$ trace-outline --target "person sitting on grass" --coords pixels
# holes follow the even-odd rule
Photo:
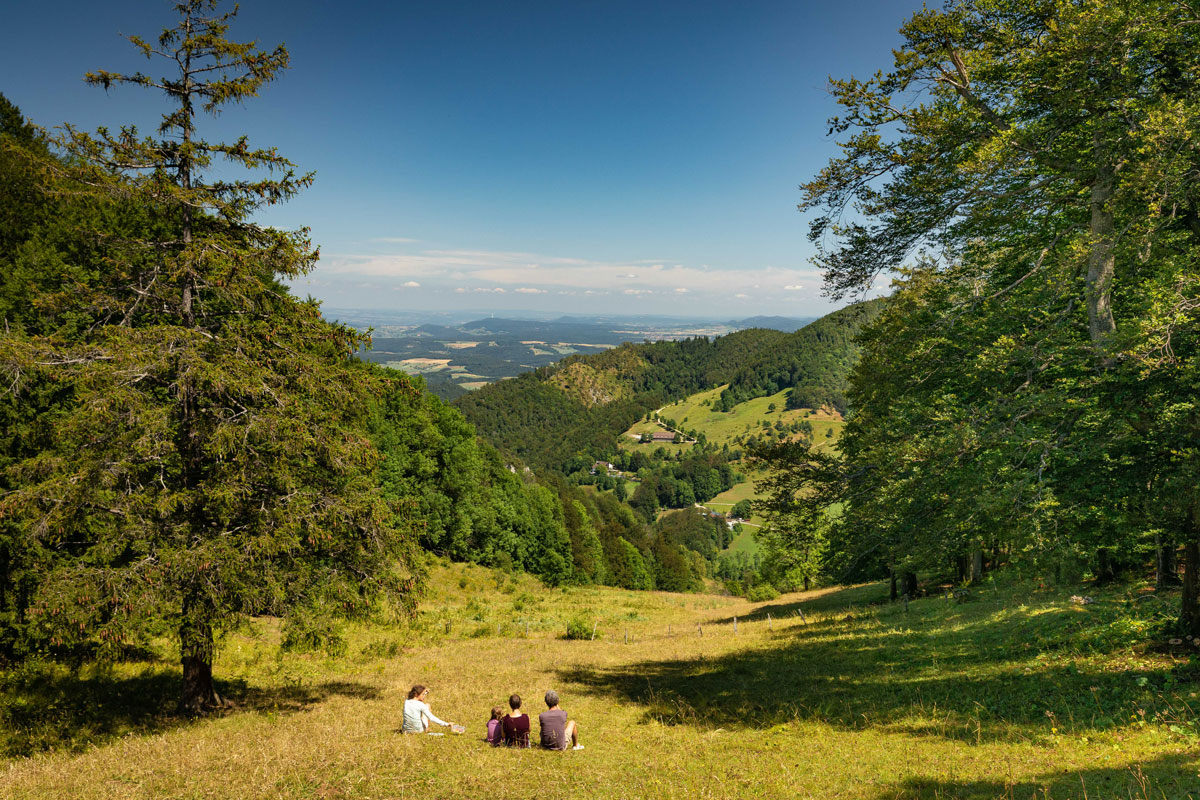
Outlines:
[[[530,721],[528,716],[520,711],[522,700],[518,694],[512,694],[509,699],[511,712],[502,719],[503,744],[507,746],[526,748],[530,747],[529,735],[530,731]]]
[[[435,716],[427,702],[429,691],[427,687],[419,684],[413,686],[404,703],[402,733],[424,733],[428,732],[430,721],[444,727],[449,727],[451,723],[443,721]]]
[[[545,700],[548,710],[539,715],[541,746],[546,749],[557,750],[565,750],[569,749],[582,750],[584,745],[579,744],[577,726],[574,720],[567,720],[567,712],[559,707],[559,696],[554,690],[546,691]]]
[[[487,733],[485,739],[491,746],[499,746],[503,740],[503,726],[502,719],[504,714],[504,710],[502,706],[495,706],[491,711],[491,717],[486,726]]]

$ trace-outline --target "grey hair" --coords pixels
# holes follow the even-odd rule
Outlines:
[[[558,705],[560,699],[556,691],[550,690],[545,693],[545,702],[548,707],[552,707]]]

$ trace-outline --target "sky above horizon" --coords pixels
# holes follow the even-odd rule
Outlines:
[[[797,188],[837,153],[825,121],[838,110],[826,87],[828,77],[866,76],[890,65],[899,27],[922,3],[909,0],[697,2],[345,2],[247,0],[230,30],[231,39],[288,45],[293,67],[249,102],[201,122],[200,134],[211,141],[247,134],[252,144],[275,146],[303,170],[316,170],[315,185],[288,204],[259,216],[277,227],[309,227],[323,254],[316,270],[293,285],[333,309],[450,310],[461,308],[732,317],[755,315],[816,316],[835,307],[822,294]],[[0,35],[0,91],[42,127],[134,124],[151,131],[162,108],[162,97],[130,86],[105,91],[85,85],[82,74],[97,69],[165,75],[164,63],[147,63],[121,35],[155,36],[176,19],[169,0],[116,0],[106,3],[12,4]]]

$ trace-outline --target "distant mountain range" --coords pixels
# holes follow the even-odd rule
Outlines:
[[[777,316],[756,316],[729,322],[728,324],[736,329],[759,328],[771,329],[791,333],[804,327],[819,318],[813,317],[796,318]]]
[[[790,332],[806,324],[804,319],[760,316],[743,320],[721,321],[651,315],[608,315],[586,316],[561,315],[551,319],[523,319],[488,316],[459,320],[441,312],[393,312],[326,310],[326,315],[359,329],[374,329],[373,346],[359,357],[424,377],[430,390],[448,400],[489,383],[552,364],[568,356],[594,354],[623,344],[701,338],[714,339],[740,330],[759,328]]]

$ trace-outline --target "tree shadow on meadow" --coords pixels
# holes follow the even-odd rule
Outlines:
[[[1030,780],[1014,782],[985,780],[956,782],[924,777],[910,778],[897,785],[884,788],[875,796],[876,800],[992,800],[996,798],[1088,798],[1092,800],[1143,798],[1170,798],[1174,800],[1200,800],[1200,756],[1194,753],[1176,753],[1133,765],[1047,773]]]
[[[8,673],[0,684],[0,755],[11,758],[52,750],[77,751],[121,736],[156,734],[196,723],[195,719],[175,713],[181,685],[180,669],[161,664],[148,664],[136,675],[117,674],[116,670],[89,669],[83,672],[52,664],[37,664]],[[244,680],[216,681],[218,694],[234,703],[225,713],[296,713],[335,695],[371,700],[380,696],[377,687],[342,681],[265,688],[248,685]]]
[[[753,621],[766,620],[769,614],[773,619],[780,620],[792,618],[802,611],[806,614],[861,611],[864,606],[880,605],[888,602],[888,588],[885,583],[878,582],[823,592],[814,597],[795,600],[784,600],[761,605],[748,614],[738,617],[744,621]],[[716,622],[732,622],[731,617]]]
[[[769,727],[797,719],[817,721],[848,729],[871,727],[972,742],[1049,739],[1056,729],[1062,732],[1103,731],[1138,720],[1193,715],[1169,691],[1178,681],[1165,670],[1133,669],[1118,671],[1090,656],[1125,645],[1115,640],[1089,638],[1087,659],[1059,653],[1090,619],[1080,610],[1048,606],[1031,611],[999,611],[995,604],[944,605],[930,600],[906,613],[900,608],[847,610],[845,601],[834,598],[835,613],[811,614],[807,624],[792,619],[764,635],[760,624],[753,647],[713,657],[645,661],[608,668],[579,667],[559,672],[560,677],[594,693],[643,706],[647,720],[731,729]],[[719,635],[733,635],[730,626]]]

